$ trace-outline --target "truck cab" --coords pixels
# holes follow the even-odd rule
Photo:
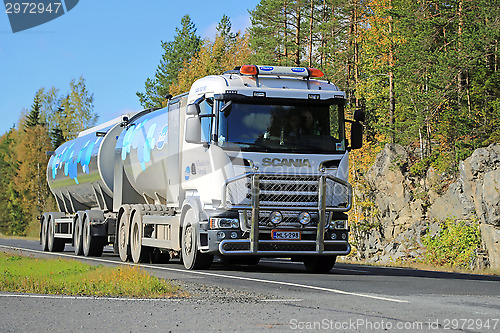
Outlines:
[[[304,262],[307,268],[314,271],[330,271],[337,255],[347,255],[350,251],[347,215],[352,203],[352,189],[348,182],[348,145],[345,135],[345,121],[344,117],[345,93],[329,82],[311,79],[312,76],[324,76],[317,69],[264,66],[244,66],[236,70],[217,76],[209,76],[195,81],[189,93],[182,163],[185,175],[182,181],[183,189],[197,199],[202,212],[199,251],[211,255],[218,255],[231,262],[247,262],[249,257],[255,262],[262,257],[290,257]]]

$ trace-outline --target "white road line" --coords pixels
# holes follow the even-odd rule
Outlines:
[[[8,294],[0,293],[0,297],[21,298],[32,298],[55,299],[60,299],[83,300],[101,300],[124,301],[158,301],[177,302],[181,299],[157,298],[128,298],[92,296],[81,296],[59,295],[49,295],[27,294]]]
[[[337,289],[327,288],[281,281],[267,280],[263,279],[235,276],[208,272],[188,270],[144,264],[139,264],[140,267],[170,271],[186,274],[199,275],[206,276],[229,279],[255,282],[293,287],[314,290],[322,291],[345,295],[386,301],[400,303],[409,303],[409,301],[381,296],[350,292]],[[0,245],[0,248],[4,248],[23,251],[67,257],[71,258],[82,259],[115,264],[120,264],[120,262],[97,258],[92,258],[66,254],[62,253],[53,253],[36,250],[26,249]],[[125,262],[121,262],[121,264],[136,266],[137,264]]]
[[[299,302],[304,301],[301,299],[271,299],[267,300],[260,300],[260,302]]]

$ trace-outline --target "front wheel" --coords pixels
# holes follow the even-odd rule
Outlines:
[[[304,256],[303,261],[304,265],[307,271],[313,273],[326,273],[330,271],[334,267],[336,260],[336,256]]]
[[[182,240],[181,245],[182,249],[181,251],[183,263],[186,269],[192,270],[197,269],[207,269],[211,266],[213,259],[213,255],[202,253],[198,251],[197,238],[197,232],[196,228],[197,220],[195,211],[193,209],[189,209],[186,213],[184,218],[184,222],[182,232]]]

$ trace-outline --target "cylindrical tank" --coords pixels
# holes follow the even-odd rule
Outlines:
[[[127,202],[130,193],[122,193],[123,203],[140,203],[141,198],[149,198],[155,201],[165,202],[167,195],[167,159],[168,115],[167,108],[154,111],[146,110],[134,115],[126,125],[122,127],[122,117],[82,132],[78,137],[59,146],[49,161],[47,172],[48,183],[51,190],[56,197],[61,211],[72,213],[81,210],[104,207],[111,211],[114,192],[114,173],[121,168],[126,176],[124,180],[141,196],[133,202]],[[122,185],[121,191],[127,191],[127,187]]]
[[[56,149],[55,154],[50,158],[47,169],[47,176],[49,187],[56,197],[61,211],[72,212],[79,210],[99,207],[98,196],[112,198],[113,190],[114,153],[117,137],[123,129],[120,125],[121,117],[80,133],[78,137],[65,143]]]
[[[168,109],[164,108],[140,116],[132,119],[130,124],[127,128],[123,130],[118,139],[116,145],[117,156],[119,155],[120,161],[123,165],[126,176],[131,186],[142,196],[158,202],[164,202],[167,197],[168,178],[167,177],[167,169],[168,119]]]

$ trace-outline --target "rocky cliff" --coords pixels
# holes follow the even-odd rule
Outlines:
[[[440,228],[440,221],[450,218],[480,224],[482,247],[471,266],[484,266],[489,264],[493,269],[500,269],[500,145],[494,145],[476,150],[473,155],[460,163],[458,175],[452,180],[431,167],[423,177],[412,177],[409,172],[410,154],[402,146],[388,144],[377,156],[373,165],[364,176],[365,185],[362,190],[355,193],[358,202],[370,202],[373,217],[369,228],[356,228],[353,235],[356,248],[356,257],[370,261],[385,263],[398,260],[417,260],[423,257],[425,249],[422,243],[422,236],[426,234],[436,234]]]

